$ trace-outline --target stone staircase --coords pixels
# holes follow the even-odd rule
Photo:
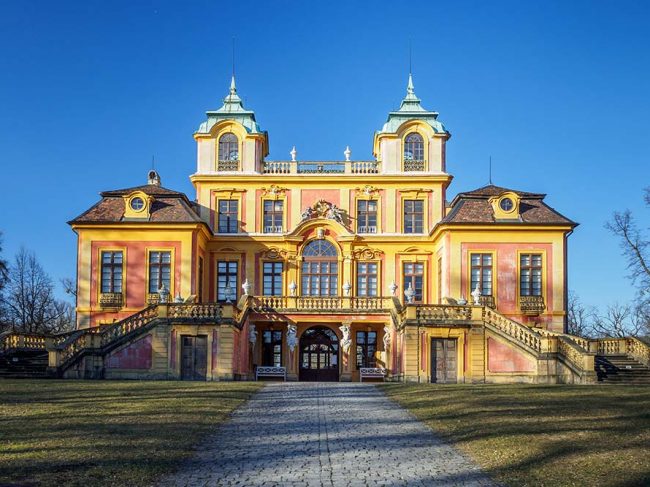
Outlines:
[[[595,361],[596,370],[599,382],[606,384],[647,385],[650,385],[650,368],[626,355],[597,355]]]
[[[17,351],[17,352],[6,354],[0,354],[0,379],[4,378],[8,379],[12,378],[43,378],[47,377],[48,358],[48,352],[40,351]]]

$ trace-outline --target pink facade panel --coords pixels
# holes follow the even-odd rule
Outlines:
[[[506,373],[523,372],[534,372],[536,369],[534,361],[521,352],[492,338],[488,338],[487,342],[488,348],[488,370],[491,372],[502,372]]]
[[[150,369],[152,365],[152,336],[148,335],[113,353],[106,358],[106,368],[113,369]]]

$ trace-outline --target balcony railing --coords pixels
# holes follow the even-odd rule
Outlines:
[[[368,297],[316,296],[257,296],[253,298],[253,303],[252,307],[259,312],[267,312],[287,310],[313,311],[326,310],[372,311],[382,311],[391,308],[392,298],[382,297]]]
[[[272,233],[270,234],[277,233],[282,233],[283,231],[283,227],[281,226],[264,226],[263,230],[265,234],[266,233]]]
[[[99,303],[101,308],[121,308],[123,304],[123,297],[122,293],[101,293]]]
[[[157,293],[148,293],[147,296],[146,301],[147,305],[152,305],[159,304],[160,302],[160,295]]]
[[[381,163],[377,161],[366,161],[322,162],[306,162],[284,161],[265,161],[263,167],[263,174],[379,174],[381,167]]]
[[[490,308],[495,309],[496,307],[495,300],[494,296],[482,295],[479,299],[479,304],[483,306],[486,306]]]
[[[425,170],[425,161],[411,160],[405,160],[403,165],[404,169],[404,172],[421,172]]]
[[[546,308],[543,296],[520,296],[519,301],[520,309],[523,314],[528,315],[538,315],[544,312]]]
[[[237,160],[226,160],[224,161],[218,161],[217,164],[217,171],[220,172],[226,172],[239,171],[239,161]]]
[[[377,232],[377,227],[375,226],[359,226],[357,230],[358,235],[359,234],[376,234]]]

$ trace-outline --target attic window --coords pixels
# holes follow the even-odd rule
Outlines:
[[[512,199],[506,197],[506,198],[501,199],[500,203],[499,204],[501,209],[506,212],[509,212],[513,210],[514,206]]]
[[[135,211],[140,211],[144,208],[145,204],[143,199],[139,197],[136,197],[131,199],[130,204],[131,209]]]

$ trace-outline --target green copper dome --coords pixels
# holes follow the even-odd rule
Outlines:
[[[427,123],[433,128],[436,133],[445,133],[447,132],[443,124],[437,120],[438,114],[437,112],[428,111],[421,106],[420,100],[415,94],[411,73],[409,74],[406,97],[402,101],[400,107],[397,111],[390,112],[387,121],[378,133],[396,133],[400,126],[405,122],[412,120],[421,120]]]

